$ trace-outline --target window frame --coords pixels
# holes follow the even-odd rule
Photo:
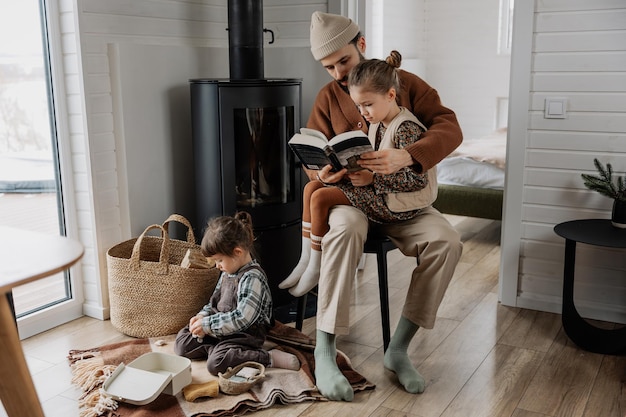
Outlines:
[[[514,0],[500,0],[499,21],[498,46],[498,55],[511,55],[513,23]]]
[[[63,14],[75,16],[75,10],[61,11],[58,0],[38,0],[42,17],[43,42],[47,42],[43,49],[47,57],[49,84],[50,104],[53,108],[50,116],[56,132],[56,156],[58,160],[59,192],[62,203],[63,220],[65,235],[79,240],[74,182],[72,143],[69,121],[69,108],[68,85],[73,82],[79,83],[79,78],[66,76],[78,69],[67,68],[66,62],[73,62],[65,59],[64,49],[69,47],[63,43],[76,34],[62,30]],[[80,317],[83,315],[83,285],[81,261],[67,271],[69,288],[72,294],[69,299],[25,315],[17,320],[20,338],[24,339]],[[77,54],[76,50],[69,54]]]

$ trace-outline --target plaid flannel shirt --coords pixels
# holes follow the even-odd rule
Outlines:
[[[237,293],[237,306],[229,312],[215,312],[210,304],[205,305],[199,314],[203,315],[202,326],[205,333],[216,336],[225,336],[245,330],[255,323],[269,324],[272,313],[272,298],[266,276],[260,268],[252,268],[244,273],[239,282]],[[222,271],[214,292],[220,291],[222,280],[236,277],[237,273],[232,275]],[[252,264],[258,266],[258,262],[254,260],[241,268]]]

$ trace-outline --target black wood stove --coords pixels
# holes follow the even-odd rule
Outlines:
[[[302,181],[301,169],[296,164],[287,142],[301,126],[301,79],[264,79],[263,42],[263,30],[262,0],[228,0],[228,18],[230,79],[191,79],[190,84],[196,191],[196,223],[200,233],[209,218],[220,215],[231,215],[240,210],[247,211],[252,215],[256,238],[258,260],[268,275],[275,306],[285,305],[294,300],[288,292],[278,289],[277,285],[288,275],[299,259],[301,243]]]

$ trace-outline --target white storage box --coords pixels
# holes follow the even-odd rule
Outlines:
[[[157,352],[150,352],[139,357],[128,364],[120,364],[114,372],[103,384],[104,391],[113,398],[119,401],[137,405],[144,405],[153,401],[162,393],[175,395],[192,382],[191,371],[191,361],[185,357]]]

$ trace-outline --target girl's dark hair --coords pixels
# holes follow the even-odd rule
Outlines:
[[[203,255],[208,257],[220,254],[227,256],[233,256],[235,247],[239,247],[254,254],[254,237],[252,223],[252,218],[248,212],[238,212],[233,216],[221,216],[213,218],[207,224],[201,244],[201,248]]]
[[[395,88],[397,94],[399,93],[400,85],[398,74],[396,69],[400,67],[402,56],[398,51],[393,50],[385,61],[377,59],[364,60],[358,63],[350,72],[348,76],[348,88],[355,86],[365,88],[366,91],[374,93],[384,94],[392,88]]]

